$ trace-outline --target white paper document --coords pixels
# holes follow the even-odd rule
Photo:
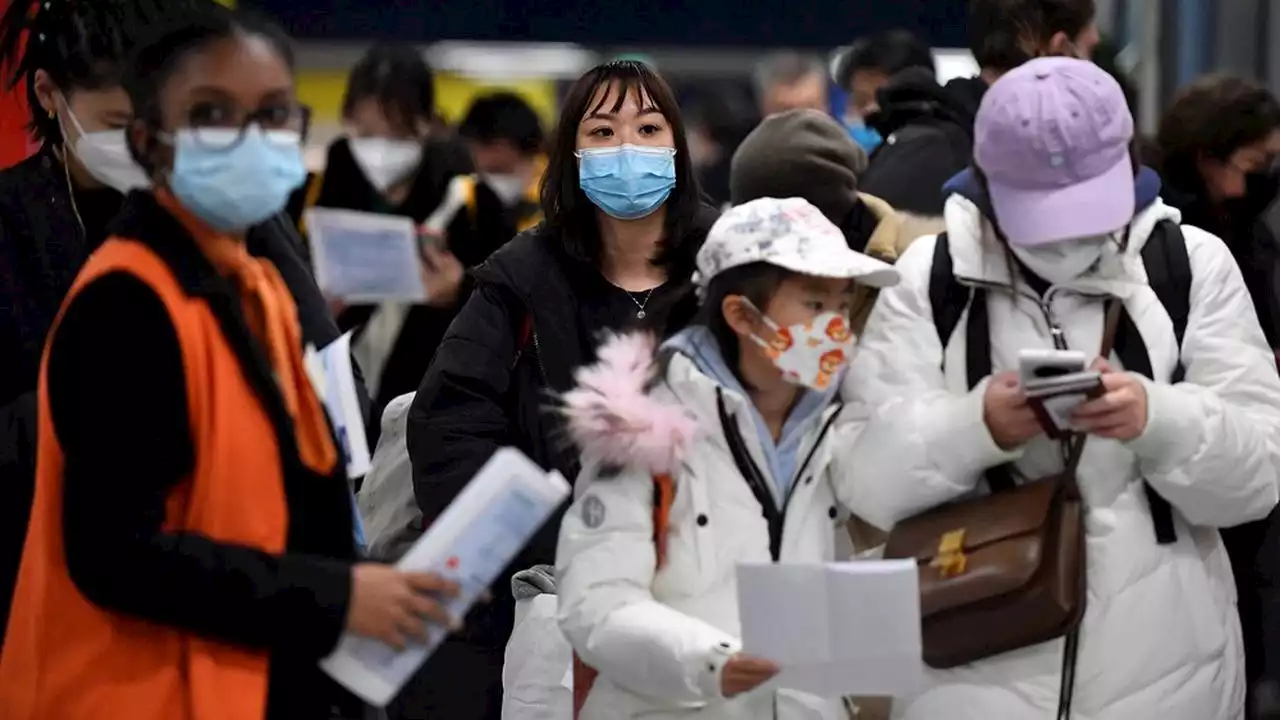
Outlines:
[[[351,359],[351,333],[346,333],[319,351],[309,346],[304,355],[304,363],[313,386],[332,423],[349,480],[361,477],[370,471],[371,458],[363,415],[356,390]]]
[[[569,484],[556,472],[546,472],[513,447],[497,451],[454,501],[396,565],[402,569],[437,572],[457,582],[461,586],[460,596],[449,604],[451,614],[462,618],[479,595],[488,587],[571,492]],[[445,628],[431,624],[429,642],[397,651],[378,641],[344,633],[333,653],[319,664],[330,676],[377,708],[387,704],[447,635]]]
[[[326,297],[341,299],[348,303],[398,302],[419,303],[426,301],[426,292],[422,281],[418,234],[414,221],[407,217],[328,208],[309,208],[305,216],[317,284]]]
[[[918,690],[923,676],[921,625],[917,566],[913,560],[871,560],[821,565],[739,564],[737,571],[739,608],[744,652],[773,661],[781,667],[778,686],[829,698],[848,695],[903,696]]]

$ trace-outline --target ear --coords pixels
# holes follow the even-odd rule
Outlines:
[[[721,306],[721,311],[727,325],[739,336],[745,337],[754,333],[758,321],[757,314],[742,295],[726,295],[722,301]]]
[[[41,69],[35,72],[34,76],[33,87],[42,111],[47,115],[52,116],[57,113],[59,106],[58,99],[61,92],[56,84],[45,70]]]
[[[1075,46],[1072,39],[1064,32],[1058,32],[1052,36],[1049,42],[1046,55],[1060,57],[1073,57],[1077,56],[1079,51]]]

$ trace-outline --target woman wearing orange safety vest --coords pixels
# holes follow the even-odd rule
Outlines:
[[[279,32],[210,3],[138,50],[124,78],[135,112],[127,144],[155,187],[130,193],[107,241],[93,253],[68,294],[46,347],[38,391],[39,439],[35,499],[0,667],[0,716],[8,720],[323,720],[361,710],[316,667],[344,630],[398,645],[425,632],[424,618],[450,623],[440,599],[457,591],[439,578],[356,561],[349,490],[328,422],[303,366],[297,308],[274,265],[247,253],[244,230],[276,214],[305,176],[300,151],[307,115],[296,102],[288,43]]]

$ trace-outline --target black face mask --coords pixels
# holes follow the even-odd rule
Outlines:
[[[1226,210],[1237,220],[1251,220],[1263,214],[1271,205],[1280,190],[1280,169],[1271,168],[1246,174],[1244,197],[1230,199],[1223,204]]]

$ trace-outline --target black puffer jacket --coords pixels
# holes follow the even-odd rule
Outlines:
[[[945,199],[942,186],[952,177],[969,166],[972,160],[972,134],[977,105],[969,94],[940,86],[931,72],[912,69],[898,74],[876,94],[880,110],[867,120],[886,140],[872,154],[867,168],[859,180],[859,189],[886,201],[897,210],[923,217],[940,217]]]

